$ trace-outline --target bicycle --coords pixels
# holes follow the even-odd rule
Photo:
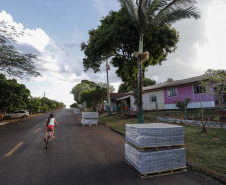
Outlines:
[[[51,129],[49,129],[48,132],[46,140],[46,149],[48,149],[52,136],[52,134],[53,130]]]

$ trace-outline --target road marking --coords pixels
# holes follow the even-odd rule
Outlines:
[[[39,128],[32,133],[34,133],[38,132],[41,128]]]
[[[12,155],[24,142],[20,142],[17,146],[14,147],[11,151],[7,153],[4,157],[8,157]]]

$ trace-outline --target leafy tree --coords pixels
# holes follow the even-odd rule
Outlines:
[[[144,123],[142,103],[142,63],[147,61],[149,57],[149,52],[143,52],[144,46],[144,39],[147,43],[147,41],[144,37],[146,31],[160,25],[168,25],[176,22],[182,19],[193,18],[197,19],[201,17],[194,6],[196,2],[195,0],[142,0],[136,0],[136,4],[133,0],[119,0],[122,6],[126,8],[139,34],[139,48],[136,54],[136,58],[138,59],[138,123]],[[148,50],[151,51],[153,50]]]
[[[129,93],[127,92],[131,91],[130,85],[129,87],[125,82],[123,84],[122,82],[119,86],[118,93]]]
[[[166,78],[168,79],[164,82],[173,82],[174,81],[173,78]]]
[[[156,84],[156,82],[157,81],[153,80],[147,78],[144,78],[143,85],[144,87],[151,86]]]
[[[54,110],[56,110],[56,108],[57,108],[55,103],[53,103],[51,108]]]
[[[81,93],[89,89],[91,89],[89,84],[85,83],[80,83],[78,84],[74,87],[72,88],[71,93],[72,94],[74,95],[74,100],[79,104],[83,103],[81,102],[81,98],[80,95],[83,94]]]
[[[5,110],[3,109],[7,108],[10,110],[16,110],[22,108],[26,108],[27,105],[29,101],[30,92],[26,87],[24,84],[18,84],[16,79],[7,79],[4,74],[0,74],[0,100],[1,104],[0,105],[0,109]]]
[[[138,82],[137,74],[138,74],[137,62],[133,55],[135,50],[137,50],[137,46],[139,42],[139,35],[137,30],[125,9],[122,9],[118,12],[111,12],[101,21],[101,25],[97,28],[99,29],[89,31],[89,39],[88,44],[82,43],[81,48],[84,52],[86,57],[83,60],[83,64],[86,72],[90,68],[97,72],[100,70],[100,66],[103,61],[107,58],[111,56],[112,58],[111,62],[113,66],[117,68],[116,74],[130,87],[136,100],[137,100],[138,96],[137,92],[138,86],[137,82]],[[149,65],[156,65],[164,61],[169,53],[174,52],[179,36],[175,29],[171,28],[171,27],[167,25],[162,27],[156,27],[146,30],[144,37],[147,41],[144,46],[146,50],[151,50],[152,52],[150,58],[147,62],[143,63],[143,74]]]
[[[57,100],[52,100],[45,97],[45,98],[43,97],[40,99],[41,103],[42,107],[41,105],[41,110],[45,112],[51,109],[54,110],[58,107],[65,107],[64,103],[56,101]]]
[[[74,103],[69,106],[72,108],[79,108],[79,105],[76,103]]]
[[[62,102],[55,101],[57,102],[55,102],[57,108],[60,107],[62,108],[65,107],[67,106]]]
[[[97,86],[95,89],[90,89],[83,92],[82,91],[81,98],[82,102],[86,102],[86,104],[88,108],[92,107],[95,112],[97,106],[99,111],[99,108],[102,104],[106,98],[107,94],[107,89],[98,85]]]
[[[99,86],[103,88],[106,88],[107,90],[107,83],[98,83]],[[115,90],[114,86],[110,85],[109,84],[110,93],[114,93],[115,91]]]
[[[42,101],[41,103],[40,98],[32,97],[29,99],[29,102],[27,106],[27,108],[28,108],[30,113],[37,113],[41,108]]]
[[[49,106],[46,104],[42,106],[41,109],[43,112],[47,112],[49,110]]]
[[[41,76],[39,72],[37,72],[34,65],[34,61],[38,60],[37,59],[37,56],[30,53],[26,54],[21,52],[15,48],[16,41],[15,38],[20,36],[24,34],[23,32],[16,32],[15,28],[12,26],[4,22],[0,22],[0,69],[1,73],[14,77],[25,78],[29,78],[29,76],[35,76],[33,77]]]
[[[91,89],[96,87],[97,85],[95,82],[87,80],[81,80],[81,83],[84,83],[89,84]]]
[[[125,83],[121,83],[118,90],[118,93],[129,93],[127,92],[131,91],[131,87],[129,86],[124,82]],[[152,79],[145,78],[144,81],[143,86],[145,87],[153,85],[157,84],[156,83],[156,81],[154,80],[150,80]]]
[[[205,72],[204,77],[204,78],[201,82],[201,86],[206,90],[203,90],[203,93],[207,93],[214,96],[218,102],[219,104],[220,110],[224,110],[224,97],[226,94],[226,70],[215,70],[209,69]]]

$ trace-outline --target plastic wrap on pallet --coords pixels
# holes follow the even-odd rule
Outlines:
[[[92,119],[90,118],[94,119],[98,119],[98,113],[94,112],[83,112],[82,115],[83,118],[87,118]]]
[[[75,114],[81,114],[80,110],[75,108],[74,111]]]
[[[126,140],[138,147],[146,147],[167,146],[184,144],[184,128],[181,126],[172,125],[168,124],[160,123],[151,123],[149,124],[126,124]]]
[[[142,174],[152,173],[155,172],[185,167],[186,165],[186,152],[184,148],[173,149],[169,150],[152,151],[146,152],[141,152],[137,150],[129,144],[125,144],[125,157],[128,162],[137,170]]]
[[[82,124],[85,125],[92,125],[93,124],[97,125],[98,123],[98,119],[86,119],[82,118]]]

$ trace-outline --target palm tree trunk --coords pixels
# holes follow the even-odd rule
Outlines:
[[[142,75],[142,62],[143,46],[143,34],[140,34],[139,41],[139,49],[138,53],[139,51],[138,62],[138,123],[144,123],[143,110],[142,103],[143,105],[142,94],[142,88],[143,84]]]

